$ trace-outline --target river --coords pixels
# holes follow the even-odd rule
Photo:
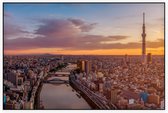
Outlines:
[[[91,109],[91,108],[87,102],[80,96],[79,97],[79,93],[78,93],[74,90],[73,89],[68,83],[68,85],[66,84],[56,84],[44,83],[42,87],[42,89],[40,95],[40,100],[41,100],[44,107],[44,109]],[[51,79],[56,78],[64,80],[68,80],[68,77],[50,77],[52,78],[48,78]]]

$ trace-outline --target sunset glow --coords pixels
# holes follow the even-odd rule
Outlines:
[[[88,3],[69,3],[54,2],[44,3],[13,3],[7,2],[2,4],[4,9],[3,16],[3,109],[6,110],[89,110],[165,110],[165,37],[165,3],[135,2],[126,2]]]
[[[47,53],[58,54],[67,55],[65,54],[70,55],[123,55],[127,54],[132,55],[141,55],[141,49],[119,49],[103,50],[64,50],[52,48],[45,48],[41,49],[37,49],[23,50],[18,50],[14,51],[16,50],[11,51],[9,50],[5,51],[5,54],[10,55],[15,55],[32,54],[43,54]],[[161,47],[161,48],[154,49],[150,48],[147,49],[147,53],[151,53],[155,55],[164,55],[164,48]]]
[[[142,13],[145,12],[146,14],[146,33],[147,51],[155,55],[164,55],[164,6],[161,4],[133,4],[135,5],[127,4],[96,4],[92,5],[86,4],[45,4],[41,5],[37,4],[27,4],[23,6],[18,4],[7,4],[4,8],[4,53],[9,55],[26,54],[43,54],[47,53],[52,54],[57,54],[92,55],[122,55],[126,54],[133,55],[139,55],[142,53],[141,48],[142,39],[141,35],[142,31]],[[24,12],[29,12],[29,15],[28,15]],[[156,13],[151,13],[154,11]]]

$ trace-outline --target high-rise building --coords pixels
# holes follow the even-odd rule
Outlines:
[[[84,60],[81,60],[77,61],[77,66],[80,70],[84,72],[85,70],[85,61]]]
[[[111,93],[111,102],[114,104],[116,104],[118,100],[117,97],[117,90],[112,90]]]
[[[18,82],[17,80],[18,84],[18,85],[22,85],[23,83],[23,77],[18,77]]]
[[[79,69],[87,74],[89,74],[91,70],[91,62],[87,60],[81,60],[79,61],[78,61],[77,65]]]
[[[14,85],[18,85],[18,78],[19,74],[15,71],[10,71],[12,72],[8,73],[7,78],[7,80],[14,84]]]
[[[127,67],[128,66],[129,58],[128,60],[128,55],[126,53],[123,60],[123,67]]]
[[[98,82],[98,89],[100,93],[103,93],[103,85],[104,87],[103,79],[101,78],[99,78],[97,82]]]
[[[64,56],[62,55],[61,54],[60,58],[63,63],[64,61]]]
[[[128,62],[128,56],[129,55],[125,54],[124,61],[127,62]]]
[[[117,93],[119,92],[115,89],[110,89],[112,90],[107,90],[107,94],[106,97],[109,101],[110,100],[111,103],[116,104],[118,100],[117,97]]]
[[[146,63],[146,40],[145,37],[146,39],[145,26],[145,13],[143,13],[143,20],[142,33],[142,63]]]
[[[87,60],[85,62],[85,70],[86,74],[89,74],[91,70],[91,62]]]
[[[147,62],[148,64],[152,62],[152,57],[151,53],[148,53],[147,56]]]
[[[97,73],[98,69],[97,65],[95,63],[93,66],[93,69],[92,69],[94,73]]]
[[[103,63],[101,62],[99,62],[99,69],[102,69],[103,67]]]
[[[10,56],[9,64],[11,67],[12,63],[12,56]]]

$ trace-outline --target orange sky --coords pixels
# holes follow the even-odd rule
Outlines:
[[[133,55],[141,55],[141,49],[113,49],[109,50],[111,49],[105,50],[72,50],[74,51],[70,50],[63,50],[55,48],[41,48],[39,49],[20,50],[16,50],[18,51],[12,50],[7,50],[3,52],[7,55],[27,54],[41,54],[45,53],[56,54],[78,55],[126,55],[124,54]],[[155,49],[151,48],[147,48],[146,53],[152,53],[152,55],[164,55],[164,48],[162,47],[160,48]]]

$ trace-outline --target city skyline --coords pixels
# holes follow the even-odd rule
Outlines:
[[[3,110],[165,110],[165,50],[164,52],[165,34],[165,3],[160,3],[155,3],[70,3],[3,3],[3,90]]]
[[[12,55],[23,54],[43,54],[47,53],[52,54],[84,55],[126,55],[124,54],[133,55],[141,55],[142,38],[141,36],[142,30],[142,23],[143,25],[142,16],[143,12],[145,12],[145,24],[147,37],[146,38],[146,53],[152,53],[152,55],[164,55],[164,4],[4,4],[4,53]],[[30,12],[28,14],[24,12]],[[155,11],[155,13],[151,12]]]

